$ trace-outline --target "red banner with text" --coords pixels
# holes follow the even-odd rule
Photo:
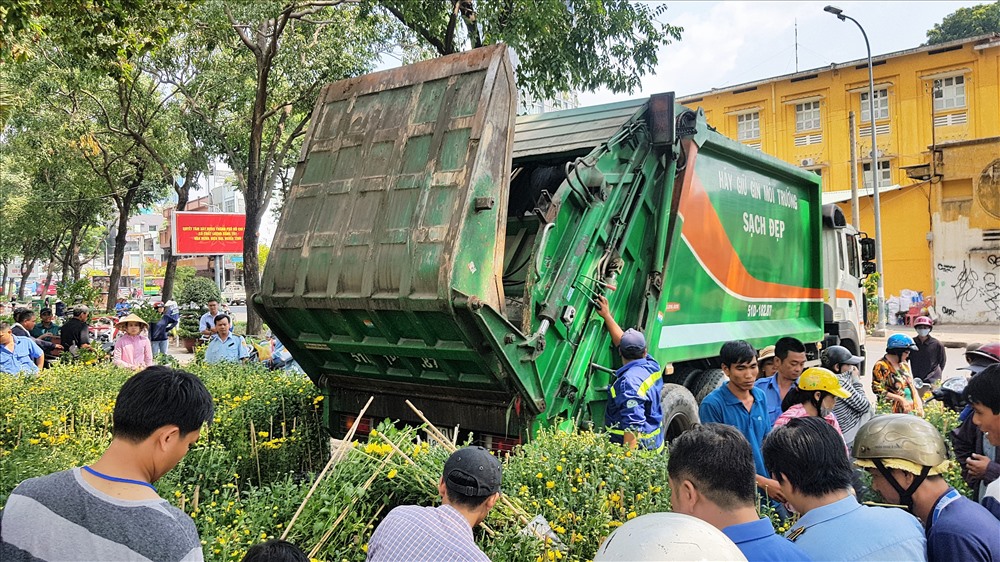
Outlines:
[[[243,235],[245,227],[245,215],[233,213],[187,212],[174,212],[172,230],[173,235],[172,254],[177,255],[202,255],[243,254]]]

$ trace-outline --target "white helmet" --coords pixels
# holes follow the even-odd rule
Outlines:
[[[746,562],[746,558],[735,544],[719,530],[707,523],[694,517],[675,513],[651,513],[630,520],[610,534],[597,551],[593,562],[660,561],[686,561],[690,560],[735,561]]]

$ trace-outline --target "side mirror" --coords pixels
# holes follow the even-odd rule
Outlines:
[[[875,241],[873,238],[866,237],[858,239],[861,247],[861,257],[862,261],[873,261],[876,257]]]
[[[862,263],[862,272],[864,276],[870,275],[876,272],[876,264],[870,261],[866,261]]]

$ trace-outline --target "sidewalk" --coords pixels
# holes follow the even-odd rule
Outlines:
[[[194,353],[188,353],[183,345],[175,346],[173,339],[170,339],[168,347],[168,355],[178,361],[179,364],[183,366],[194,361],[195,355]]]
[[[932,335],[943,343],[946,348],[964,348],[971,343],[983,343],[1000,340],[1000,325],[992,324],[941,324],[933,326]],[[911,326],[895,325],[888,325],[886,329],[886,337],[880,337],[868,336],[873,340],[886,340],[891,334],[900,333],[915,336],[914,330]]]

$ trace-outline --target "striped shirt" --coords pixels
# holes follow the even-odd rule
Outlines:
[[[422,561],[472,561],[489,562],[489,558],[476,546],[470,524],[459,511],[449,505],[442,505],[437,507],[401,506],[394,508],[379,525],[369,541],[367,562]]]
[[[24,481],[10,495],[0,519],[0,559],[6,562],[21,561],[147,560],[166,561],[202,561],[203,557],[198,533],[190,517],[164,500],[123,500],[111,497],[94,488],[81,477],[80,467]]]

